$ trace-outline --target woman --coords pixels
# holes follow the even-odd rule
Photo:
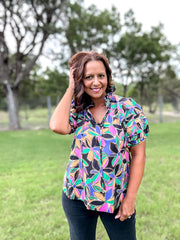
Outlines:
[[[70,230],[71,240],[95,240],[95,235],[98,215],[99,216],[111,240],[136,240],[135,221],[135,202],[138,189],[143,175],[145,162],[145,140],[148,135],[148,126],[147,121],[140,107],[134,100],[126,98],[121,98],[113,93],[114,87],[112,83],[111,70],[105,56],[94,52],[79,52],[72,57],[69,64],[70,68],[69,86],[60,102],[53,113],[50,123],[51,130],[60,134],[67,134],[74,133],[74,138],[71,150],[70,158],[64,178],[62,201],[65,213],[68,220]]]

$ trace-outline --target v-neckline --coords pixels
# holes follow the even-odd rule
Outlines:
[[[91,114],[92,118],[96,124],[97,125],[101,125],[105,120],[108,112],[108,108],[106,106],[106,109],[105,114],[104,112],[102,119],[101,117],[101,121],[96,121],[96,120],[93,114],[89,108],[88,110],[90,114]]]

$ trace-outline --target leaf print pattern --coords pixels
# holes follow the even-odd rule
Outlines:
[[[72,145],[69,161],[64,177],[63,189],[66,195],[71,199],[78,199],[83,201],[87,209],[105,212],[113,213],[116,208],[118,208],[120,203],[125,197],[128,184],[130,163],[131,159],[130,152],[130,147],[138,144],[146,138],[148,137],[149,128],[147,121],[141,108],[133,99],[127,98],[122,98],[111,93],[105,97],[105,100],[107,110],[106,114],[101,124],[96,124],[88,107],[83,112],[77,113],[73,101],[72,103],[69,121],[71,126],[71,133],[74,133],[74,139]]]

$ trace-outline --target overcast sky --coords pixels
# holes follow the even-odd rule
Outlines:
[[[89,6],[90,4],[94,4],[100,9],[101,9],[105,8],[110,9],[112,4],[116,6],[118,8],[122,18],[125,12],[127,12],[130,8],[134,10],[136,20],[141,23],[143,24],[143,30],[150,30],[151,25],[152,26],[157,26],[160,22],[164,24],[164,33],[172,44],[176,44],[180,43],[180,31],[179,33],[180,25],[180,0],[84,0],[85,4],[85,6]]]

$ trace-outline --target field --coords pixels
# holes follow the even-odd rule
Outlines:
[[[49,130],[23,130],[19,131],[8,131],[0,132],[0,224],[0,240],[69,240],[68,225],[61,204],[61,197],[63,177],[68,158],[71,145],[72,136],[61,136],[53,133]],[[137,215],[137,219],[136,223],[138,240],[180,240],[180,177],[179,173],[180,165],[180,122],[173,123],[151,124],[150,127],[151,132],[147,144],[147,155],[145,172],[141,186],[138,193],[136,205]],[[101,223],[98,221],[97,240],[109,240]]]
[[[21,126],[24,129],[47,129],[48,127],[48,109],[44,108],[40,108],[38,107],[34,109],[26,108],[25,107],[20,109],[20,113],[19,114]],[[180,112],[175,111],[172,106],[171,104],[164,104],[162,120],[164,121],[162,122],[175,122],[180,121]],[[0,109],[0,131],[7,130],[8,130],[9,124],[8,113],[5,111],[1,111]],[[143,111],[144,109],[145,114],[147,117],[149,122],[152,123],[159,123],[160,121],[160,117],[159,108],[158,108],[156,113],[154,114],[150,114],[147,106],[144,106]],[[52,112],[51,110],[52,113],[55,107],[52,107]]]

